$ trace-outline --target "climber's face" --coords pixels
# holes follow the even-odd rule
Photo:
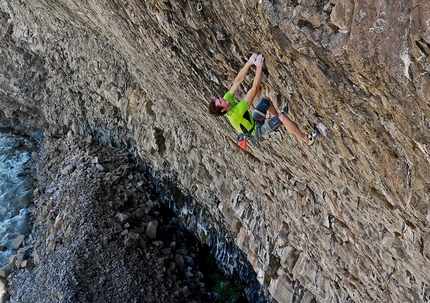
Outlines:
[[[221,107],[224,109],[221,111],[225,111],[228,107],[229,105],[229,101],[226,100],[222,98],[220,98],[215,100],[215,104],[217,107]]]

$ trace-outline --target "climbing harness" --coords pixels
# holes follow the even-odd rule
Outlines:
[[[369,254],[360,242],[358,238],[355,234],[352,229],[347,223],[337,205],[334,201],[324,185],[317,172],[314,166],[300,143],[299,139],[296,137],[299,146],[304,156],[308,162],[319,184],[335,209],[337,213],[348,230],[351,234],[355,242],[358,246],[362,252],[370,262],[380,277],[383,284],[385,284],[388,297],[389,301],[393,303],[393,298],[392,300],[391,292],[389,286],[390,279],[385,280],[381,271],[370,256]]]
[[[246,149],[247,145],[247,138],[251,138],[252,134],[252,133],[256,127],[256,123],[254,123],[254,125],[248,132],[245,127],[241,124],[241,128],[243,132],[244,133],[239,134],[237,138],[237,142],[239,146],[243,149]]]

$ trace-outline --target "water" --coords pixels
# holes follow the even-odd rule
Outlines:
[[[35,148],[34,143],[24,138],[8,133],[0,132],[0,267],[8,263],[8,259],[11,255],[16,254],[11,247],[16,238],[21,234],[27,234],[29,230],[29,225],[28,206],[31,200],[33,188],[33,178],[24,172],[23,165],[30,159],[32,150]]]

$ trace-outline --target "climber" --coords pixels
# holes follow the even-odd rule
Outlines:
[[[262,72],[264,60],[263,55],[254,53],[239,72],[235,78],[233,84],[230,89],[223,97],[211,101],[208,107],[209,113],[215,116],[220,116],[225,114],[232,125],[239,132],[238,141],[239,147],[246,148],[246,138],[252,139],[258,141],[264,140],[269,138],[273,132],[277,131],[280,125],[284,125],[288,131],[303,141],[308,145],[312,145],[319,134],[317,127],[310,133],[304,134],[293,121],[286,116],[288,112],[288,104],[279,115],[270,98],[266,96],[261,99],[251,117],[248,110],[260,88],[262,77]],[[244,99],[238,103],[234,101],[233,96],[248,73],[249,69],[252,65],[256,65],[256,72],[252,87],[247,93]],[[268,111],[273,116],[270,120],[266,121],[266,115]]]

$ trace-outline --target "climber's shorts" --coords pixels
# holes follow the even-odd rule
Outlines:
[[[266,120],[266,116],[268,109],[270,106],[270,101],[265,97],[263,97],[258,104],[255,109],[252,115],[253,119],[262,123]]]
[[[260,100],[253,113],[253,117],[256,122],[256,127],[257,127],[255,135],[255,139],[259,141],[267,139],[282,125],[278,115],[274,116],[274,117],[267,121],[266,120],[266,116],[268,109],[270,106],[270,101],[265,97]]]

